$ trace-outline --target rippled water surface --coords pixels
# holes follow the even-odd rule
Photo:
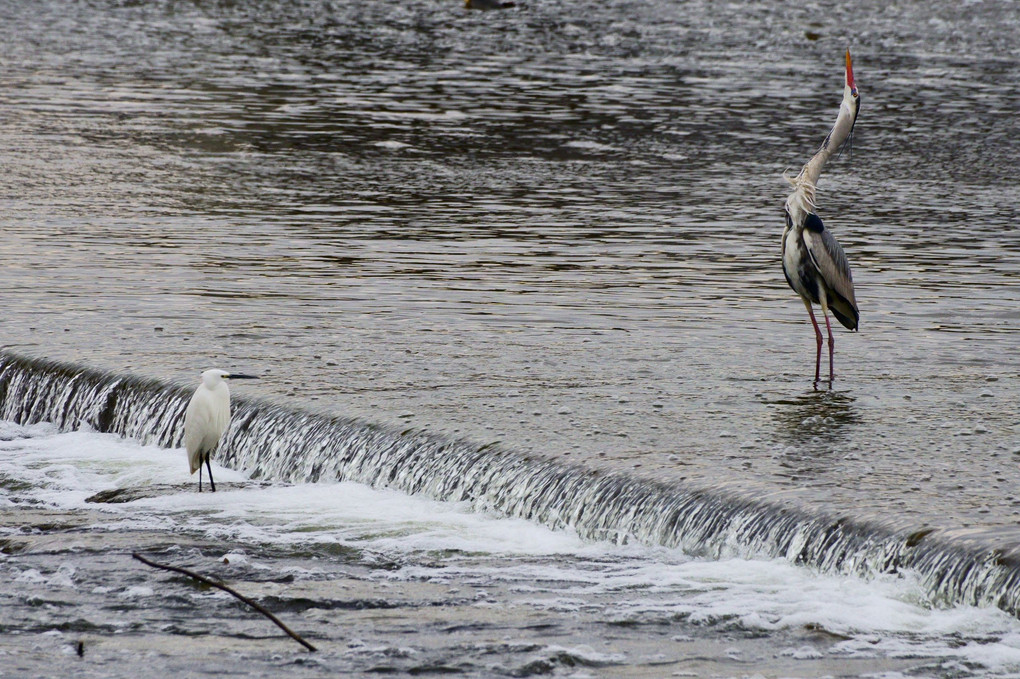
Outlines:
[[[898,525],[931,525],[1012,547],[1020,536],[1020,234],[1017,230],[1020,86],[1020,10],[1011,2],[879,3],[527,2],[504,12],[470,12],[457,2],[282,2],[0,3],[0,274],[3,344],[17,351],[189,383],[210,365],[263,373],[244,393],[553,456],[713,487],[730,487]],[[831,164],[820,184],[819,213],[850,255],[861,309],[861,333],[837,332],[835,385],[811,385],[814,339],[802,305],[783,280],[778,258],[785,171],[806,162],[834,119],[842,85],[842,51],[850,45],[863,101],[853,152]]]

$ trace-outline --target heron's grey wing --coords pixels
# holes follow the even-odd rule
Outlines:
[[[828,288],[833,294],[829,305],[837,319],[846,327],[852,330],[857,328],[859,317],[850,267],[846,257],[839,243],[827,229],[822,228],[818,231],[806,230],[804,240],[813,264]]]

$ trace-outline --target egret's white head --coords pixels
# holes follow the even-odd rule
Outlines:
[[[225,379],[230,378],[230,373],[220,369],[210,369],[202,372],[202,381],[205,386],[210,389],[213,389]]]
[[[201,376],[203,385],[209,389],[213,389],[228,379],[258,379],[258,376],[231,372],[219,369],[210,369],[203,372]]]

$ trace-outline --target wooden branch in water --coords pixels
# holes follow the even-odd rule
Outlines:
[[[239,593],[226,585],[214,581],[206,577],[183,568],[154,562],[136,553],[132,553],[132,557],[151,567],[179,573],[226,592],[247,604],[267,617],[293,639],[313,652],[318,649],[297,634],[270,612],[253,600]]]

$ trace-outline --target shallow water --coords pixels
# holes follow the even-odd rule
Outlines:
[[[1018,544],[1020,238],[1016,231],[1020,51],[1014,38],[1020,17],[1014,3],[720,5],[716,3],[534,3],[506,12],[466,13],[458,2],[397,3],[0,4],[0,177],[3,343],[18,351],[187,383],[212,364],[265,375],[237,390],[377,422],[390,422],[667,480],[746,491],[900,526],[930,525],[1007,548]],[[842,50],[850,44],[863,100],[852,157],[833,163],[822,178],[819,210],[851,257],[862,315],[860,334],[837,333],[836,384],[816,391],[810,381],[814,344],[801,304],[785,286],[778,261],[785,170],[803,163],[824,135],[838,107]]]
[[[4,6],[3,110],[5,343],[21,351],[190,383],[201,368],[221,364],[265,374],[244,392],[314,404],[325,410],[450,432],[475,440],[712,484],[738,483],[910,523],[1015,528],[1017,520],[1019,238],[1015,232],[1017,139],[1010,133],[1020,101],[1012,3],[940,4],[933,9],[855,5],[853,23],[838,8],[741,10],[705,5],[541,5],[484,15],[436,3],[330,5],[281,3],[114,6]],[[777,260],[785,170],[806,160],[836,113],[844,43],[853,45],[864,103],[852,160],[835,162],[823,178],[819,212],[843,242],[856,272],[862,331],[837,334],[837,382],[816,392],[810,380],[813,339],[801,304],[784,285]]]

